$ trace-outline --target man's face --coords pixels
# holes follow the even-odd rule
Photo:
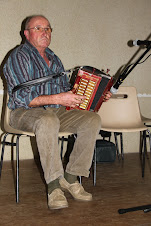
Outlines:
[[[49,31],[44,30],[44,29],[41,31],[34,29],[35,28],[49,28],[50,26],[49,21],[46,19],[42,17],[36,17],[30,20],[28,27],[29,30],[25,30],[24,33],[26,38],[34,47],[38,49],[38,51],[41,51],[47,47],[48,47],[51,41],[51,32]],[[32,28],[33,28],[33,29],[29,29]]]

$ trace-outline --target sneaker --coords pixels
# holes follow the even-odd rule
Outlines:
[[[91,201],[92,199],[92,194],[89,193],[85,191],[82,185],[77,181],[74,183],[70,184],[64,179],[66,178],[61,178],[59,181],[60,184],[62,189],[66,190],[72,195],[74,199],[82,201]]]
[[[68,207],[68,203],[65,196],[64,195],[64,194],[61,190],[60,188],[56,188],[58,189],[54,189],[51,194],[48,194],[48,207],[51,209],[59,209]]]

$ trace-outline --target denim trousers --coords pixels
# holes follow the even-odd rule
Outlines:
[[[47,184],[59,177],[64,176],[64,171],[59,151],[58,144],[58,132],[70,132],[78,135],[77,137],[66,168],[66,172],[73,175],[82,176],[88,177],[92,161],[96,139],[98,134],[101,127],[101,121],[100,116],[96,113],[83,110],[74,109],[70,110],[66,110],[63,106],[59,108],[51,108],[49,107],[45,109],[42,107],[28,109],[20,108],[11,111],[10,124],[14,128],[29,132],[33,132],[35,135],[41,163],[43,170],[45,179]]]

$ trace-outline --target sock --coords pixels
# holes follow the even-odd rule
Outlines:
[[[68,183],[73,184],[71,183],[75,183],[76,180],[77,182],[77,176],[75,175],[70,174],[66,172],[65,172],[64,176]]]
[[[55,180],[50,182],[48,185],[48,194],[50,194],[54,189],[58,188],[62,189],[61,188],[59,181],[59,178],[55,179]]]

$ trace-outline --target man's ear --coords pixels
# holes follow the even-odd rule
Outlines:
[[[24,30],[24,34],[27,40],[29,39],[29,31],[28,30]]]

